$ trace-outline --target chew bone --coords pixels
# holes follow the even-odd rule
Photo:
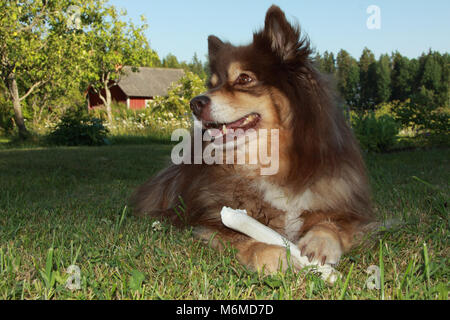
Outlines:
[[[229,228],[242,233],[258,241],[263,243],[285,247],[290,251],[291,257],[293,257],[297,260],[301,267],[311,266],[319,272],[324,280],[334,284],[340,274],[329,264],[321,265],[316,261],[310,262],[307,257],[302,256],[298,247],[272,229],[264,225],[246,214],[246,210],[235,210],[224,206],[221,212],[222,223]]]

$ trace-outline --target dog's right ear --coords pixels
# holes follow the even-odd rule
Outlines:
[[[284,12],[277,6],[273,5],[267,10],[264,29],[261,32],[254,34],[254,41],[263,45],[268,44],[273,53],[274,53],[285,62],[296,60],[303,60],[307,58],[311,52],[309,46],[309,42],[307,38],[302,38],[298,24],[291,24],[287,19]]]
[[[288,21],[283,11],[277,6],[273,5],[267,12],[265,22],[265,27],[263,33],[268,40],[270,41],[272,50],[279,56],[284,59],[290,56],[291,54],[295,54],[296,46],[299,40],[299,29],[291,25]]]
[[[219,38],[213,35],[210,35],[208,38],[208,46],[209,56],[211,57],[216,55],[216,54],[224,44]]]

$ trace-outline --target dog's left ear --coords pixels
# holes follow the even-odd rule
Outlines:
[[[309,54],[309,46],[306,39],[300,39],[300,28],[296,25],[294,26],[288,22],[284,13],[278,6],[273,5],[269,9],[266,14],[264,30],[262,32],[262,36],[269,41],[272,51],[284,61],[295,59],[300,54],[301,56]],[[303,49],[307,49],[308,52],[302,52]]]
[[[210,58],[216,55],[216,54],[224,45],[224,44],[218,37],[211,35],[208,38],[208,53],[210,57]]]

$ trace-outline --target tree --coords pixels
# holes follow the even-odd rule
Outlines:
[[[439,91],[440,84],[442,76],[442,69],[440,64],[438,60],[440,54],[429,51],[427,55],[422,55],[419,61],[420,65],[419,70],[418,86],[420,87],[424,86],[427,90],[431,90],[435,92]]]
[[[341,50],[337,56],[336,62],[337,66],[337,70],[336,74],[338,83],[338,88],[342,96],[350,107],[357,107],[359,104],[360,98],[359,75],[360,77],[359,67],[357,62],[346,50]]]
[[[0,1],[0,78],[3,84],[4,93],[12,105],[14,112],[14,120],[21,138],[26,138],[28,134],[23,115],[23,104],[28,97],[39,88],[50,83],[58,85],[58,80],[68,79],[69,69],[71,74],[79,74],[77,68],[80,64],[74,63],[83,57],[83,35],[68,27],[66,13],[69,2],[65,0],[43,1],[22,0]],[[100,2],[96,0],[80,1],[71,1],[71,3],[79,6],[80,10],[90,7]]]
[[[383,102],[387,102],[390,100],[391,92],[391,64],[390,57],[385,54],[381,56],[376,64],[375,75],[375,84],[376,82],[375,90],[375,94],[374,98],[376,105]]]
[[[450,55],[449,53],[445,53],[442,57],[443,74],[442,75],[443,79],[442,80],[442,88],[441,93],[443,102],[443,106],[450,108]]]
[[[140,26],[135,26],[132,22],[126,23],[122,19],[127,13],[123,11],[119,13],[114,6],[99,8],[97,11],[97,19],[93,23],[88,34],[88,38],[90,58],[87,64],[87,78],[88,84],[99,96],[103,102],[107,112],[108,120],[112,123],[112,112],[111,108],[112,98],[110,89],[118,83],[124,72],[122,67],[127,65],[133,67],[133,72],[137,71],[138,67],[145,66],[149,67],[159,64],[159,59],[156,53],[150,49],[149,45],[144,33],[147,28],[144,17],[141,17],[143,24]]]
[[[392,62],[393,64],[391,76],[391,91],[392,89],[391,98],[393,100],[404,101],[411,96],[414,84],[414,77],[415,79],[414,71],[412,67],[413,65],[407,57],[403,57],[399,52],[395,52],[392,57]]]
[[[364,48],[361,56],[359,61],[360,77],[361,98],[360,102],[361,106],[364,110],[371,108],[374,104],[374,100],[376,83],[376,62],[374,54],[368,48]]]
[[[335,55],[331,52],[326,51],[324,52],[323,61],[323,72],[330,74],[335,74],[336,70],[336,62],[334,56]]]
[[[418,68],[416,80],[417,87],[419,88],[423,87],[433,92],[437,104],[441,106],[448,106],[449,102],[449,70],[450,66],[449,61],[449,54],[442,55],[438,52],[432,52],[431,50],[426,54],[422,54],[418,62]]]
[[[163,57],[162,66],[165,68],[180,68],[181,66],[181,65],[175,55],[174,55],[170,53],[164,58]]]
[[[188,67],[191,72],[197,75],[202,79],[205,80],[207,76],[204,66],[204,65],[199,59],[196,53],[195,53],[192,59],[191,63],[189,63]]]
[[[325,51],[323,55],[323,58],[318,52],[316,55],[315,60],[318,70],[324,73],[331,74],[335,74],[336,72],[336,61],[332,52]]]

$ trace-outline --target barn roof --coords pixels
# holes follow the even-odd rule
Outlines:
[[[132,67],[124,66],[124,74],[120,80],[118,85],[127,96],[132,97],[143,97],[166,96],[169,88],[172,83],[177,81],[184,75],[184,71],[181,69],[155,68],[139,67],[137,72],[132,72]]]

